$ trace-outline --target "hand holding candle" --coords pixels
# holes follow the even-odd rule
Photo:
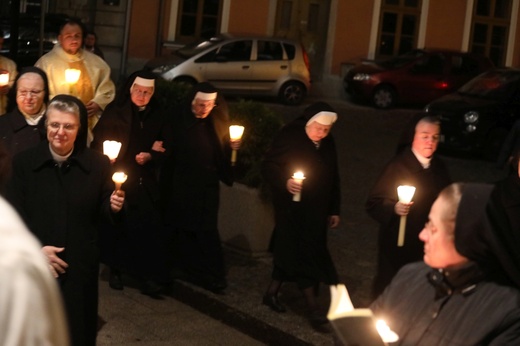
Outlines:
[[[121,187],[123,183],[127,180],[127,175],[123,172],[115,172],[112,177],[113,182],[114,180],[115,186],[115,190],[117,191],[121,190]]]
[[[232,143],[235,142],[240,141],[242,137],[244,131],[244,127],[242,126],[236,125],[232,125],[229,127],[230,135],[230,139]],[[235,165],[236,161],[237,154],[237,150],[236,149],[232,149],[231,162],[232,165]]]
[[[414,186],[402,185],[403,186],[398,186],[397,190],[399,202],[404,203],[410,203],[412,199],[416,189]],[[405,227],[406,223],[406,216],[402,215],[400,219],[399,231],[398,238],[397,246],[400,247],[404,245]]]
[[[114,162],[118,156],[122,145],[120,142],[107,140],[103,142],[103,153],[107,156],[108,156],[111,162]]]
[[[293,174],[292,179],[296,182],[301,186],[305,177],[303,173],[304,172],[298,171]],[[301,200],[301,192],[296,192],[298,193],[293,194],[293,201],[298,202]]]

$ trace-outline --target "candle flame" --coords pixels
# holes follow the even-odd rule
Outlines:
[[[66,69],[65,72],[65,79],[68,84],[75,84],[79,79],[81,72],[80,70],[76,69]]]
[[[115,160],[118,156],[122,144],[120,142],[107,140],[103,142],[103,153],[107,156],[112,160]]]
[[[116,183],[124,183],[127,179],[127,175],[123,172],[115,172],[112,177],[112,180]]]
[[[3,86],[8,85],[9,81],[9,73],[7,72],[5,73],[0,74],[0,86]]]
[[[380,319],[376,321],[376,328],[381,337],[385,343],[393,343],[398,341],[399,339],[398,335],[393,331],[389,327],[384,320]]]
[[[414,186],[403,185],[399,186],[398,186],[397,190],[399,201],[405,203],[410,203],[414,195],[416,189]]]
[[[231,141],[232,140],[237,140],[241,139],[242,136],[244,131],[244,127],[239,125],[231,125],[229,128]]]
[[[294,179],[305,179],[304,173],[300,171],[298,171],[294,173],[293,176]]]

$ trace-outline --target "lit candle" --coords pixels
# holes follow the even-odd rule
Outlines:
[[[292,179],[294,179],[298,184],[302,185],[303,181],[305,178],[304,173],[300,171],[293,173]],[[293,201],[298,202],[301,200],[301,192],[300,192],[293,194]]]
[[[122,144],[120,142],[107,140],[103,142],[103,153],[107,156],[108,156],[111,161],[115,160],[118,156]]]
[[[233,141],[237,141],[241,139],[244,131],[244,127],[239,125],[231,125],[229,128],[230,135],[230,139],[233,143]],[[236,162],[237,152],[234,148],[232,151],[231,160],[233,166]]]
[[[402,185],[403,186],[398,186],[397,190],[399,201],[403,203],[410,203],[412,199],[416,189],[414,186]],[[398,239],[397,245],[400,247],[404,245],[405,228],[406,222],[406,215],[402,215],[400,221]]]
[[[117,191],[121,189],[121,185],[127,180],[127,175],[123,172],[115,172],[112,177],[112,179],[115,184],[115,190]]]
[[[394,343],[398,341],[399,339],[398,335],[393,331],[389,327],[384,320],[381,319],[376,321],[376,328],[384,343]]]
[[[70,94],[74,95],[74,86],[77,82],[79,79],[81,72],[80,70],[76,69],[66,69],[65,72],[65,80],[68,85],[69,83],[69,90]]]
[[[0,86],[4,86],[8,85],[9,81],[9,73],[7,72],[0,74]]]

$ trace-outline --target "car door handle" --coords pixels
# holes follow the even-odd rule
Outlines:
[[[285,70],[288,68],[288,65],[282,65],[281,64],[280,69]]]
[[[250,68],[250,66],[248,65],[243,65],[242,68],[244,70],[246,70]]]

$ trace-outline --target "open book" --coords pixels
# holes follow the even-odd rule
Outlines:
[[[376,321],[371,310],[367,308],[355,309],[345,286],[340,284],[336,286],[330,286],[331,296],[331,302],[327,317],[332,325],[337,336],[343,345],[356,346],[385,346],[387,342],[397,342],[398,336],[388,328],[384,322],[377,322],[378,326],[376,328]]]

